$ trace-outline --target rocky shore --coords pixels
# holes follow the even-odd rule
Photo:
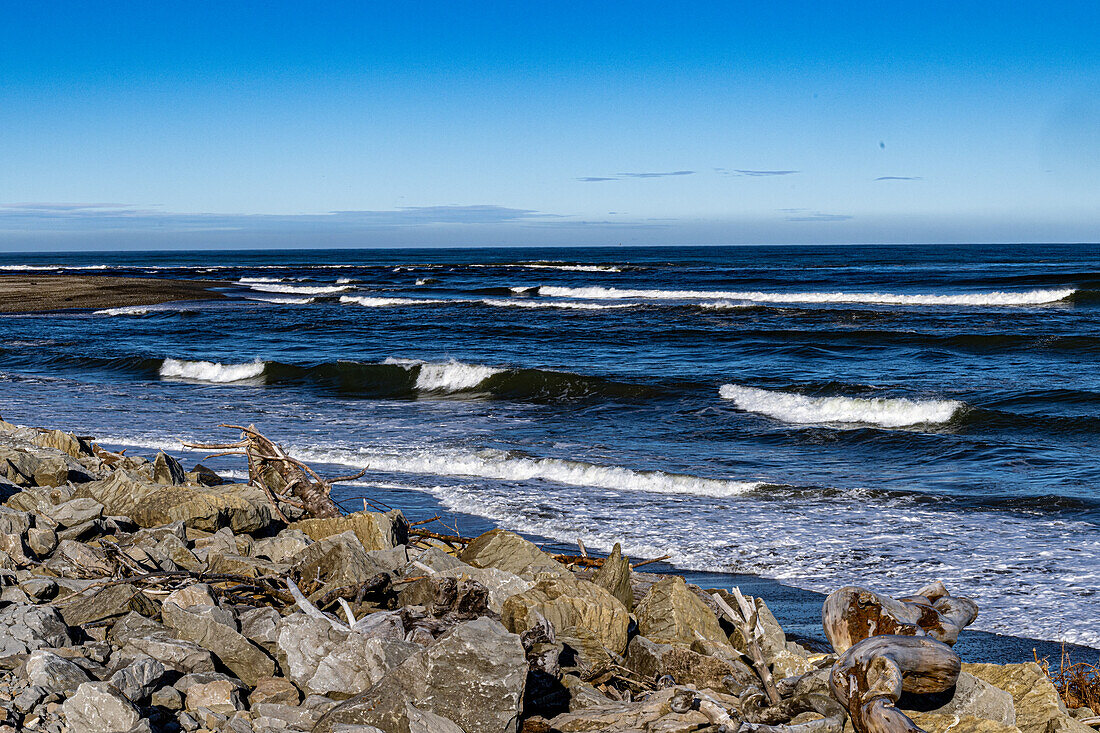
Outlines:
[[[860,712],[901,695],[896,707],[915,727],[935,733],[1091,733],[1095,711],[1067,708],[1038,664],[965,664],[945,671],[949,685],[931,695],[910,684],[923,670],[898,654],[899,638],[954,656],[948,645],[970,618],[966,601],[931,590],[897,601],[843,588],[825,604],[834,648],[810,648],[787,638],[763,599],[743,597],[736,589],[701,589],[676,576],[637,571],[617,550],[599,562],[556,558],[515,534],[497,529],[462,542],[410,526],[399,510],[314,518],[257,485],[231,483],[199,465],[188,470],[166,453],[147,459],[105,451],[83,436],[0,423],[0,729],[102,733],[138,731],[384,731],[388,733],[484,733],[566,731],[829,733],[899,730]],[[868,606],[887,615],[919,610],[902,637],[864,628]],[[840,685],[854,669],[873,688],[857,699]],[[894,646],[859,670],[859,650],[879,642]],[[894,672],[896,687],[876,693]]]
[[[97,275],[19,274],[0,274],[0,313],[37,312],[76,308],[96,308],[100,309],[159,304],[173,301],[215,299],[225,297],[220,293],[210,289],[219,283],[208,281],[197,281],[118,277]]]

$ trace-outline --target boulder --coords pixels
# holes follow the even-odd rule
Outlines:
[[[44,513],[58,525],[66,528],[73,527],[102,517],[104,513],[104,506],[94,499],[88,498],[77,498],[49,508]]]
[[[382,678],[384,674],[420,649],[418,645],[402,640],[374,637],[337,628],[327,621],[297,613],[281,619],[276,634],[276,652],[282,668],[288,677],[306,694],[319,694],[341,699],[361,693]]]
[[[677,644],[661,644],[641,636],[636,636],[630,642],[625,659],[627,668],[646,679],[653,680],[665,675],[671,676],[676,684],[696,686],[701,689],[726,690],[725,677],[731,676],[740,689],[760,686],[756,673],[742,662],[733,658],[722,658],[704,655]]]
[[[605,589],[571,575],[546,574],[539,576],[534,588],[511,597],[504,603],[501,618],[506,627],[514,633],[520,633],[531,627],[535,622],[532,612],[536,612],[550,622],[557,631],[573,626],[586,627],[594,632],[604,646],[616,654],[624,653],[627,645],[627,632],[630,616],[625,607]]]
[[[1039,666],[1033,662],[1018,664],[997,665],[993,664],[962,664],[962,670],[1010,694],[1014,701],[1016,727],[1023,733],[1088,733],[1089,727],[1071,717],[1053,684]]]
[[[75,496],[92,498],[103,504],[109,514],[127,516],[142,527],[155,527],[181,520],[187,527],[212,532],[226,526],[239,533],[259,532],[271,524],[273,516],[273,508],[261,489],[250,485],[194,486],[172,486],[155,483],[135,472],[119,469],[106,479],[82,484],[76,489]]]
[[[150,704],[154,706],[163,708],[170,711],[175,711],[183,709],[183,695],[176,688],[170,687],[163,687],[153,692],[150,699]]]
[[[694,709],[682,714],[673,713],[670,702],[677,690],[670,688],[653,692],[642,701],[625,703],[608,701],[606,705],[587,707],[559,715],[549,721],[549,729],[563,733],[571,733],[583,731],[647,731],[666,733],[685,733],[705,728],[709,722],[705,715]]]
[[[449,719],[426,710],[422,710],[410,703],[406,703],[406,715],[410,733],[465,733],[458,725]]]
[[[464,564],[460,567],[440,571],[437,576],[472,580],[478,582],[488,590],[488,596],[487,603],[490,610],[497,614],[502,612],[504,602],[512,596],[526,591],[532,588],[534,583],[510,572],[496,568],[475,568]]]
[[[696,639],[696,631],[708,640],[723,645],[729,645],[729,640],[719,624],[717,617],[701,599],[688,588],[684,579],[678,576],[671,576],[654,583],[635,609],[639,633],[653,641],[691,645]]]
[[[392,733],[410,732],[409,703],[419,710],[446,717],[466,733],[516,733],[527,673],[527,664],[519,637],[510,633],[498,622],[486,616],[454,627],[430,646],[409,657],[366,692],[335,707],[323,716],[314,727],[314,733],[332,733],[344,725],[371,725]]]
[[[131,661],[126,667],[116,671],[109,680],[127,699],[140,706],[159,685],[167,671],[166,667],[160,662],[148,656],[143,655]]]
[[[304,582],[320,580],[324,585],[314,593],[320,595],[331,589],[365,582],[384,570],[371,559],[355,533],[349,530],[339,534],[325,536],[307,547],[291,558],[293,573]]]
[[[274,537],[257,540],[254,545],[252,555],[265,558],[277,563],[285,563],[308,547],[313,541],[310,537],[300,530],[296,529],[285,529]]]
[[[52,528],[46,527],[34,527],[27,530],[26,537],[26,543],[29,548],[37,557],[42,558],[47,556],[55,550],[58,544],[59,539],[56,533]]]
[[[215,668],[214,659],[209,651],[194,643],[178,639],[163,631],[150,633],[142,636],[136,635],[127,639],[121,648],[122,654],[132,656],[147,655],[162,663],[165,667],[185,674],[199,672],[213,672]]]
[[[181,639],[194,643],[214,654],[224,665],[249,686],[253,685],[260,679],[274,674],[275,664],[265,651],[240,634],[230,613],[211,605],[194,605],[185,609],[173,603],[165,602],[161,610],[163,623]]]
[[[514,533],[499,529],[493,529],[479,536],[466,546],[459,557],[462,561],[475,567],[491,567],[506,571],[533,581],[539,573],[548,573],[563,574],[568,572],[566,568],[533,544]]]
[[[59,577],[67,578],[86,579],[110,577],[114,570],[114,563],[108,559],[103,551],[73,540],[65,539],[60,541],[55,551],[42,567],[49,572]]]
[[[926,733],[1019,733],[1019,729],[1013,725],[968,715],[949,714],[926,712],[907,712],[906,714]]]
[[[249,703],[252,708],[261,703],[274,703],[294,706],[298,705],[300,698],[299,690],[287,679],[280,677],[267,677],[258,681],[255,687],[249,695]]]
[[[25,673],[31,685],[40,686],[66,695],[72,694],[81,684],[92,681],[87,673],[80,667],[67,659],[63,658],[52,652],[40,649],[33,652],[28,656],[25,666]]]
[[[184,469],[178,460],[171,456],[162,452],[158,452],[153,462],[152,469],[152,478],[155,483],[170,485],[180,485],[186,483],[187,478]]]
[[[408,523],[399,509],[384,513],[368,512],[358,512],[340,517],[328,518],[311,518],[292,523],[289,528],[293,530],[299,530],[312,539],[317,540],[350,531],[354,533],[365,550],[384,550],[407,544],[408,530]]]
[[[41,447],[49,448],[60,451],[76,459],[86,459],[93,456],[93,451],[90,442],[71,433],[65,433],[57,429],[45,431],[37,431],[32,439],[33,443]]]
[[[34,526],[34,515],[27,511],[22,511],[5,506],[0,506],[0,534],[11,535],[25,535],[30,528]]]
[[[0,610],[0,667],[8,666],[7,661],[38,649],[65,647],[72,645],[69,629],[57,609],[46,606],[12,605]]]
[[[188,547],[184,540],[172,533],[168,533],[156,544],[155,549],[180,568],[194,572],[200,572],[205,569],[205,565]]]
[[[185,706],[188,711],[196,711],[203,708],[225,715],[231,715],[238,710],[245,709],[238,687],[228,680],[214,680],[209,682],[191,685],[187,690]]]
[[[941,693],[918,695],[904,695],[896,706],[903,711],[924,712],[949,716],[954,715],[975,717],[995,721],[1007,726],[1015,726],[1016,718],[1013,698],[1009,693],[967,672],[961,672],[955,686],[951,689]]]
[[[205,583],[196,583],[170,592],[161,602],[165,604],[172,603],[182,609],[187,609],[196,605],[216,606],[217,602],[209,585]]]
[[[631,570],[629,562],[622,554],[620,544],[616,542],[612,551],[592,578],[592,582],[602,587],[619,600],[628,611],[632,609],[634,600],[631,584]]]
[[[103,587],[64,601],[58,607],[67,624],[71,626],[79,626],[135,612],[145,616],[155,616],[158,610],[155,603],[145,596],[137,586],[125,583]]]
[[[124,696],[108,682],[88,682],[80,685],[75,694],[65,701],[62,708],[69,730],[85,733],[127,733],[136,727],[141,719],[140,711]]]
[[[260,607],[239,612],[238,621],[241,634],[273,655],[276,648],[276,630],[282,617],[273,607]]]

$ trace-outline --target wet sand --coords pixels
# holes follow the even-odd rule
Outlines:
[[[0,276],[0,313],[31,312],[86,308],[107,308],[158,304],[172,301],[218,299],[223,298],[223,294],[209,289],[221,284],[213,281],[194,281],[83,275],[47,275],[14,274]]]

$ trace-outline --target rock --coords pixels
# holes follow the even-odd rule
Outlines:
[[[260,703],[272,703],[296,706],[300,700],[299,690],[287,679],[280,677],[267,677],[259,680],[249,696],[249,703],[252,708]]]
[[[0,505],[0,534],[11,535],[25,535],[30,528],[34,525],[33,515],[26,511],[21,511],[5,506]]]
[[[590,582],[579,579],[570,574],[560,575],[541,575],[532,589],[511,597],[504,603],[501,618],[505,626],[514,633],[521,633],[532,626],[532,612],[537,612],[559,630],[574,626],[590,628],[597,636],[603,645],[616,654],[624,653],[627,643],[627,628],[631,619],[625,607],[606,590]]]
[[[307,708],[271,702],[262,702],[253,706],[253,711],[257,716],[254,726],[257,730],[268,730],[276,727],[284,729],[288,728],[302,731],[311,730],[322,713]]]
[[[122,653],[132,656],[147,655],[162,663],[168,668],[185,674],[199,672],[213,672],[215,668],[214,659],[210,652],[197,644],[174,638],[166,632],[154,632],[144,636],[135,636],[128,639],[122,647]]]
[[[421,649],[417,644],[400,640],[370,637],[359,633],[340,630],[323,620],[296,613],[282,619],[276,633],[277,656],[285,673],[299,688],[308,694],[319,694],[341,699],[361,693],[379,680],[387,671],[400,664],[409,656]]]
[[[185,708],[189,711],[196,711],[201,708],[205,708],[219,714],[230,715],[235,711],[245,709],[238,687],[228,680],[216,680],[209,682],[192,685],[186,692]]]
[[[184,610],[174,603],[165,602],[161,610],[163,623],[175,632],[180,639],[192,642],[214,654],[223,664],[243,681],[252,687],[261,677],[271,676],[275,670],[274,661],[261,649],[237,631],[231,614],[214,606],[195,605]]]
[[[177,459],[163,452],[158,452],[153,462],[152,469],[152,478],[155,483],[170,485],[180,485],[186,483],[186,475],[184,469]]]
[[[322,594],[334,588],[363,583],[382,571],[382,568],[371,560],[354,531],[349,530],[339,534],[326,536],[310,545],[292,558],[293,570],[296,576],[304,581],[320,579],[323,585],[316,594]]]
[[[717,617],[703,601],[688,588],[683,578],[672,575],[654,583],[635,609],[639,633],[653,641],[691,645],[695,640],[696,631],[706,639],[722,645],[729,645],[729,641],[719,624]]]
[[[123,616],[133,611],[144,616],[154,616],[158,610],[156,604],[145,596],[137,586],[128,584],[118,584],[104,587],[93,591],[90,596],[82,594],[72,599],[68,599],[58,606],[67,624],[71,626],[78,626],[115,617]]]
[[[201,464],[196,464],[191,471],[186,473],[186,480],[190,483],[195,483],[207,486],[214,486],[226,483],[217,473]]]
[[[788,677],[798,677],[811,671],[815,668],[812,662],[807,656],[796,654],[784,648],[767,660],[773,672],[773,677],[778,680]]]
[[[1016,718],[1013,698],[1009,693],[967,672],[961,672],[955,686],[950,690],[940,693],[921,695],[904,695],[896,706],[904,711],[926,712],[942,715],[970,716],[994,721],[1013,727],[1016,723]]]
[[[311,518],[292,523],[289,528],[293,530],[300,530],[314,541],[349,531],[353,531],[365,550],[384,550],[407,544],[408,523],[399,509],[384,513],[360,512],[334,518]]]
[[[103,552],[85,544],[71,540],[67,539],[60,541],[52,556],[41,566],[57,577],[87,579],[109,577],[113,574],[115,564],[108,560]]]
[[[1089,733],[1089,727],[1070,717],[1064,704],[1050,680],[1035,662],[1019,664],[996,665],[992,664],[963,664],[963,671],[1009,693],[1014,701],[1016,727],[1023,733]]]
[[[296,529],[285,529],[274,537],[262,539],[255,542],[253,549],[253,555],[266,558],[277,563],[285,563],[308,547],[313,541],[310,537],[300,530]]]
[[[496,568],[476,568],[464,564],[460,567],[443,570],[437,574],[441,577],[449,577],[459,579],[468,579],[478,582],[488,590],[488,608],[498,615],[502,612],[504,602],[510,597],[519,593],[523,593],[533,587],[534,583],[510,572]]]
[[[162,600],[164,604],[171,603],[182,609],[187,609],[196,605],[216,606],[217,602],[209,585],[205,583],[195,583],[170,593]]]
[[[44,698],[51,692],[47,687],[31,685],[27,687],[15,697],[12,703],[16,710],[26,715],[39,705]]]
[[[40,431],[31,439],[35,444],[42,447],[55,449],[77,459],[85,459],[93,456],[92,446],[85,440],[70,433],[65,433],[59,430]]]
[[[710,721],[701,713],[694,709],[682,714],[672,713],[670,702],[677,690],[671,688],[653,692],[641,702],[620,703],[609,701],[606,705],[588,707],[558,715],[549,721],[549,730],[570,733],[582,731],[639,731],[669,733],[688,733],[706,727]]]
[[[513,533],[499,529],[493,529],[479,536],[466,546],[459,557],[462,561],[475,567],[494,567],[531,580],[541,573],[563,574],[568,572],[566,568],[532,543]]]
[[[168,686],[159,689],[152,693],[150,700],[151,705],[164,708],[171,711],[181,710],[183,707],[183,695],[176,688]]]
[[[56,582],[50,578],[40,577],[31,577],[19,583],[19,587],[31,598],[37,601],[46,601],[52,599],[58,593],[58,586]]]
[[[87,498],[77,498],[50,508],[44,513],[61,527],[72,527],[101,518],[104,512],[104,506],[93,499]]]
[[[166,667],[160,662],[150,657],[143,655],[132,661],[125,667],[114,673],[109,680],[118,690],[132,702],[140,705],[145,701],[153,690],[157,688],[167,671]]]
[[[631,570],[628,559],[622,555],[620,544],[616,542],[612,551],[592,578],[592,582],[606,590],[621,602],[628,611],[632,609],[634,600],[631,585]]]
[[[41,650],[32,651],[27,659],[25,668],[27,677],[31,684],[66,694],[71,694],[83,683],[91,681],[87,673],[76,664],[49,651]]]
[[[7,666],[4,661],[38,649],[66,647],[72,644],[68,627],[56,609],[44,606],[10,606],[0,610],[0,667]]]
[[[726,659],[700,654],[681,645],[656,643],[642,636],[636,636],[630,642],[625,659],[627,668],[648,680],[654,680],[665,675],[671,676],[676,684],[696,686],[701,689],[726,690],[724,679],[731,675],[740,689],[759,686],[759,681],[754,671],[737,659]]]
[[[194,572],[200,572],[205,569],[205,565],[187,546],[185,542],[174,534],[166,534],[156,546],[156,550],[163,554],[170,560],[181,568]]]
[[[80,685],[75,694],[65,701],[62,708],[69,730],[85,733],[127,733],[136,727],[141,719],[138,709],[108,682],[88,682]]]
[[[26,544],[33,553],[40,558],[46,557],[54,551],[58,545],[59,539],[56,533],[53,529],[46,527],[34,527],[27,530],[26,537]]]
[[[119,469],[106,479],[81,484],[74,493],[78,497],[90,497],[102,503],[110,514],[126,516],[142,527],[156,527],[180,520],[188,527],[213,532],[226,526],[239,533],[259,532],[271,524],[273,514],[272,507],[261,489],[249,485],[197,486],[168,486],[149,481],[136,472]]]
[[[1019,733],[1017,727],[999,722],[968,715],[946,714],[922,712],[906,713],[925,733]]]
[[[449,719],[425,710],[421,710],[411,703],[406,703],[406,716],[410,733],[465,733],[458,725]]]
[[[160,623],[136,613],[131,612],[115,622],[108,634],[108,638],[117,646],[123,646],[129,639],[140,637],[159,632],[166,633],[166,628]]]
[[[276,629],[282,617],[276,610],[270,607],[262,607],[240,612],[238,619],[241,634],[273,655],[276,647]]]
[[[416,653],[388,673],[368,691],[333,708],[320,719],[314,728],[314,733],[331,733],[343,725],[372,725],[387,731],[405,731],[410,729],[408,704],[412,703],[417,709],[443,716],[454,722],[466,733],[515,733],[527,674],[527,666],[522,645],[518,637],[510,633],[498,622],[486,616],[454,627],[430,646]]]

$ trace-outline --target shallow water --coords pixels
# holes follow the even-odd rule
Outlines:
[[[980,602],[977,629],[1099,646],[1100,638],[1100,247],[1045,245],[1041,247],[809,247],[527,249],[28,255],[0,255],[0,269],[60,267],[85,272],[218,280],[230,300],[0,318],[0,414],[16,422],[59,425],[128,446],[178,450],[178,440],[224,437],[216,423],[255,423],[309,461],[369,471],[343,497],[415,490],[448,510],[571,544],[579,538],[596,550],[619,540],[633,556],[668,555],[682,569],[752,573],[820,592],[853,582],[889,592],[909,592],[934,578]]]

